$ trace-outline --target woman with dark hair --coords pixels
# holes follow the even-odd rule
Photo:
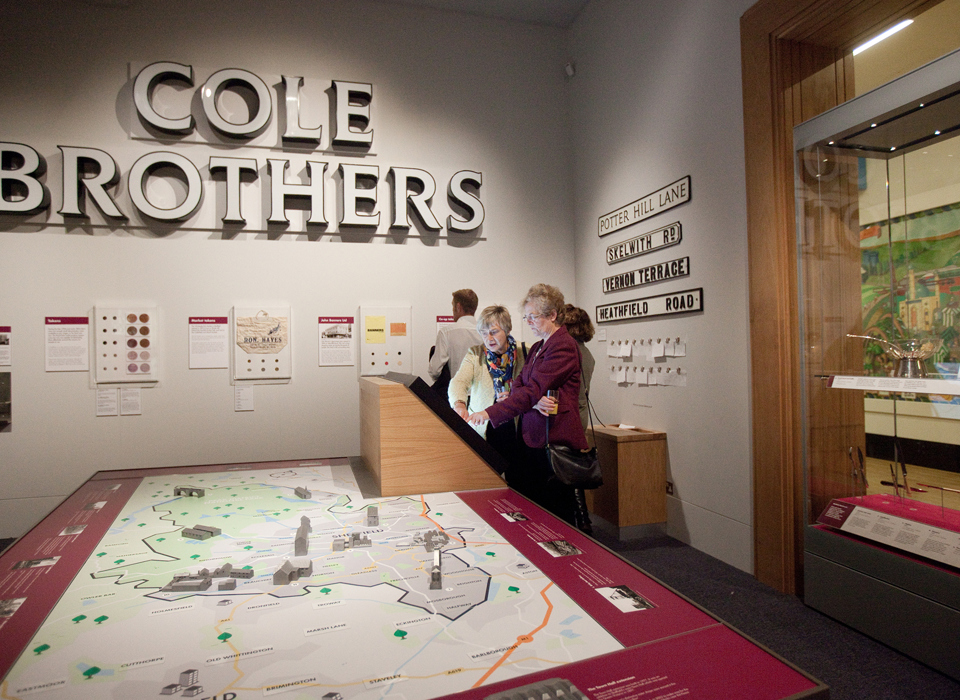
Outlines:
[[[521,373],[515,378],[509,397],[484,410],[470,414],[467,420],[475,426],[488,422],[495,427],[520,416],[521,454],[507,472],[507,481],[510,486],[564,520],[576,526],[578,501],[574,489],[559,482],[554,476],[546,458],[547,428],[549,424],[549,442],[585,451],[588,447],[578,412],[578,400],[580,388],[580,364],[576,341],[569,335],[563,324],[565,304],[562,293],[555,287],[539,283],[531,288],[521,304],[524,319],[539,341],[531,347]],[[548,395],[548,391],[556,392],[556,398]]]
[[[595,359],[585,344],[593,338],[595,330],[590,318],[586,311],[570,304],[565,305],[564,324],[569,334],[577,343],[581,359],[581,381],[578,406],[582,427],[586,430],[589,425],[589,418],[588,395],[591,380],[595,367]]]

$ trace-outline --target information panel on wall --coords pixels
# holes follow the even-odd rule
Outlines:
[[[361,333],[360,338],[360,376],[384,375],[389,372],[412,373],[412,359],[411,307],[407,305],[365,305],[360,308]]]

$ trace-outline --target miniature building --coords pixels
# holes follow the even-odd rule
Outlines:
[[[231,563],[227,562],[222,565],[213,571],[212,577],[219,578],[228,577],[232,575],[232,571],[233,567]]]
[[[199,678],[199,673],[198,669],[189,669],[181,672],[179,681],[181,686],[188,687],[196,685]]]
[[[203,497],[205,494],[205,489],[201,487],[184,486],[182,485],[174,487],[174,496]]]
[[[310,499],[312,494],[307,488],[303,487],[296,487],[294,490],[295,495],[302,499]]]
[[[236,590],[236,579],[232,578],[227,578],[227,579],[220,581],[218,585],[218,590]]]
[[[338,692],[330,692],[322,696],[322,700],[343,700],[343,696]]]
[[[203,687],[199,685],[195,685],[185,689],[182,694],[183,697],[194,697],[203,693]]]
[[[278,570],[274,573],[273,580],[273,585],[286,585],[295,579],[296,569],[289,560],[285,560]]]
[[[212,579],[208,578],[191,577],[191,578],[173,581],[161,589],[165,591],[182,592],[190,592],[207,590],[212,584]]]
[[[359,547],[372,547],[372,542],[368,536],[358,533],[351,533],[348,539],[340,538],[335,538],[332,542],[332,547],[333,551],[345,551],[343,550]]]
[[[184,528],[181,533],[182,536],[188,538],[201,540],[205,540],[213,536],[221,535],[221,529],[211,526],[197,525],[192,528]]]
[[[286,585],[293,581],[297,581],[302,577],[307,577],[312,575],[313,571],[313,564],[311,560],[307,559],[295,562],[291,560],[285,560],[278,570],[274,574],[273,581],[274,585]]]
[[[368,506],[366,513],[366,525],[369,527],[379,527],[379,521],[378,506]]]
[[[434,556],[433,566],[431,570],[431,575],[429,588],[432,590],[438,590],[442,588],[441,560],[440,555],[440,550],[436,550],[433,552]]]
[[[205,540],[211,537],[211,533],[193,528],[184,528],[181,533],[182,537],[188,538],[190,539]]]
[[[425,533],[423,540],[426,551],[431,552],[442,547],[449,542],[449,537],[445,532],[441,532],[437,530],[433,530]]]
[[[348,546],[352,548],[361,547],[372,547],[372,542],[368,536],[357,533],[351,533]]]
[[[528,699],[545,700],[586,700],[586,695],[568,680],[557,678],[552,678],[535,683],[489,695],[483,700],[524,700]]]
[[[306,556],[308,551],[308,538],[309,534],[312,530],[308,516],[302,516],[300,525],[297,531],[295,539],[295,549],[294,554],[299,557]]]
[[[178,684],[171,684],[164,687],[160,692],[161,695],[173,695],[179,692],[183,689],[183,686]]]
[[[244,568],[242,569],[235,570],[229,575],[233,578],[246,579],[252,579],[254,575],[254,570],[251,568]]]

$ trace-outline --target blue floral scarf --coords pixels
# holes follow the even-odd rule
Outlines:
[[[496,393],[501,393],[505,390],[509,390],[513,380],[513,371],[516,364],[517,350],[517,345],[515,340],[512,336],[508,336],[508,347],[502,355],[498,355],[485,347],[486,360]]]

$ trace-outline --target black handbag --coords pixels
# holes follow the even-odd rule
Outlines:
[[[596,448],[591,448],[587,451],[583,451],[566,446],[549,443],[549,418],[547,418],[547,442],[545,447],[548,463],[555,477],[563,484],[578,489],[597,489],[603,484],[601,468]]]

